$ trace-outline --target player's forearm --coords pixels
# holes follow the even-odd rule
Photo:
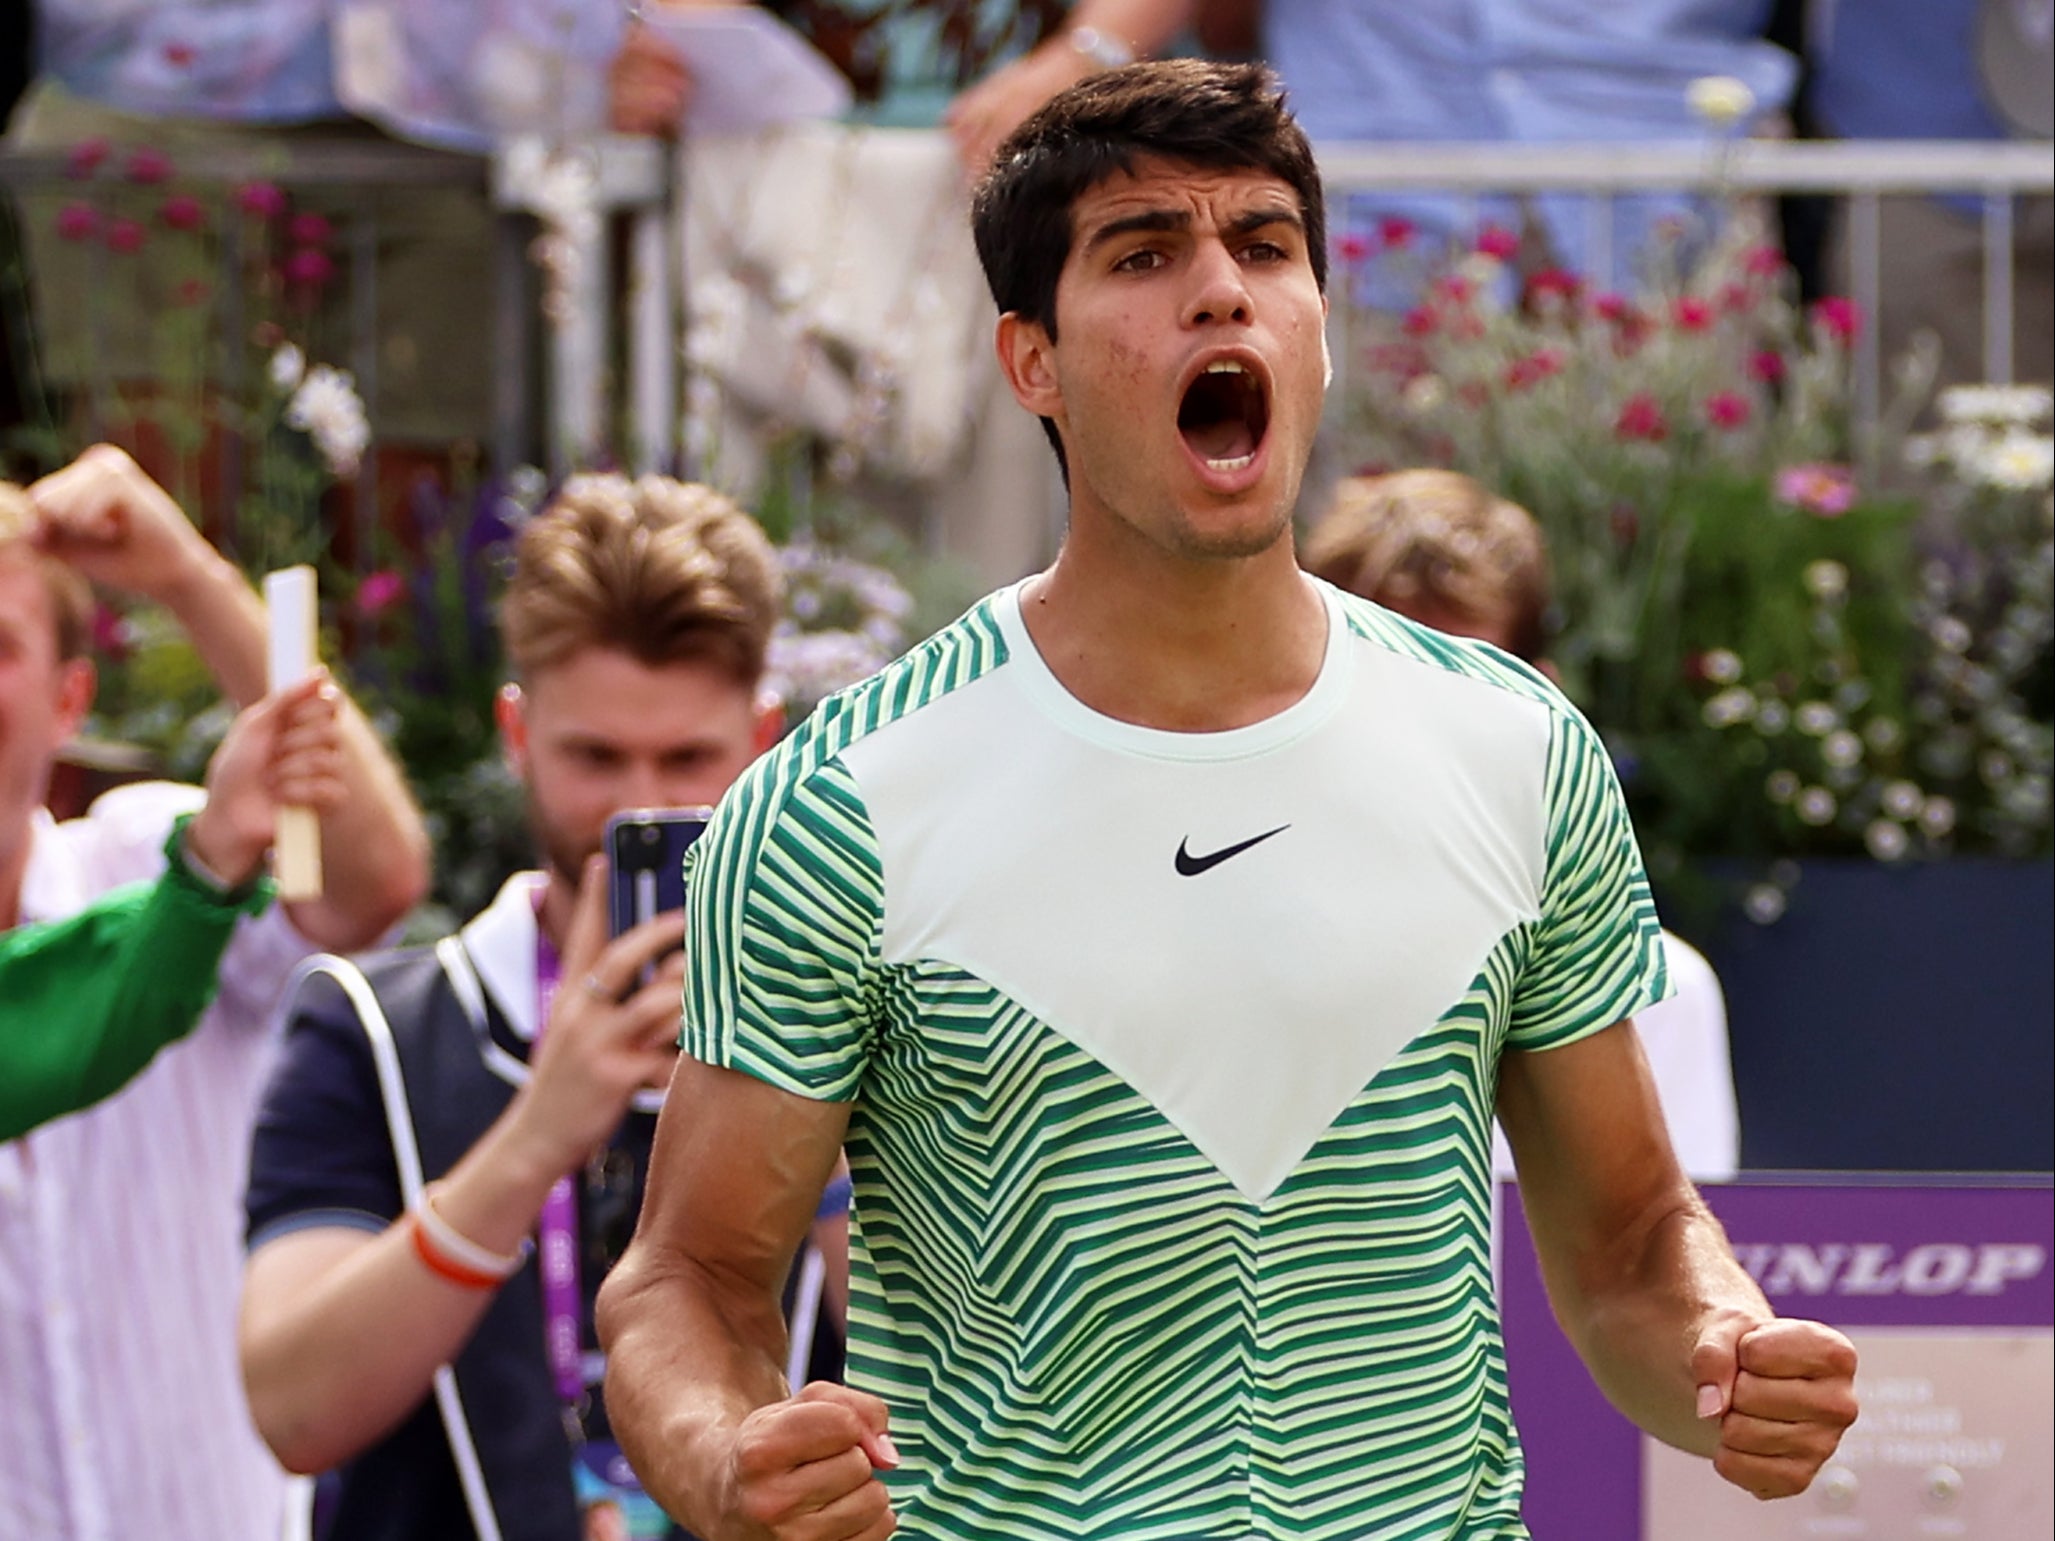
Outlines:
[[[421,1256],[412,1217],[404,1217],[374,1238],[320,1230],[288,1234],[256,1251],[248,1268],[242,1316],[242,1359],[250,1403],[258,1429],[282,1463],[294,1471],[319,1472],[360,1453],[404,1420],[429,1393],[436,1368],[454,1359],[471,1337],[497,1292],[455,1282],[434,1271]],[[532,1231],[550,1186],[559,1175],[524,1149],[510,1113],[435,1188],[436,1212],[450,1228],[489,1251],[512,1255]]]
[[[267,619],[262,599],[235,565],[195,537],[186,560],[149,595],[171,612],[223,692],[242,708],[262,699],[267,689]]]
[[[679,1253],[637,1241],[606,1281],[599,1298],[598,1331],[609,1357],[605,1392],[609,1422],[649,1492],[671,1514],[697,1534],[721,1541],[723,1494],[732,1477],[729,1458],[737,1430],[749,1413],[789,1395],[781,1367],[786,1335],[776,1296],[739,1279],[721,1280]]]
[[[287,910],[301,934],[335,951],[353,951],[372,945],[426,894],[430,875],[429,842],[419,811],[401,773],[356,705],[345,697],[341,705],[342,775],[346,795],[320,820],[324,889],[320,898],[289,905]]]
[[[1719,1440],[1719,1420],[1699,1417],[1690,1348],[1704,1329],[1725,1316],[1759,1323],[1775,1316],[1760,1291],[1734,1258],[1721,1226],[1689,1189],[1608,1247],[1595,1249],[1583,1267],[1544,1263],[1557,1316],[1608,1399],[1646,1432],[1680,1449],[1709,1456]]]

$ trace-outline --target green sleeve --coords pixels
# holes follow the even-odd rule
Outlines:
[[[158,1051],[191,1029],[216,993],[219,964],[239,916],[269,903],[269,884],[244,892],[222,894],[188,872],[177,851],[185,820],[181,820],[168,845],[168,868],[157,880],[114,890],[68,920],[21,926],[0,935],[0,1140],[14,1138],[49,1120],[81,1109],[114,1093],[148,1065]]]

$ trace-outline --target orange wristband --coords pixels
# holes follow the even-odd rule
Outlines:
[[[444,1255],[438,1251],[418,1216],[410,1213],[409,1218],[415,1251],[425,1266],[436,1275],[459,1286],[475,1290],[495,1290],[504,1282],[504,1278],[468,1268]]]

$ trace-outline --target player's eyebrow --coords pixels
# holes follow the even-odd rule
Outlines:
[[[1106,244],[1129,234],[1182,232],[1190,228],[1193,219],[1188,211],[1180,209],[1143,210],[1114,218],[1093,229],[1084,242],[1083,253],[1089,255]],[[1282,204],[1254,208],[1226,221],[1223,233],[1233,239],[1273,225],[1284,225],[1299,231],[1303,231],[1303,221],[1297,212]]]

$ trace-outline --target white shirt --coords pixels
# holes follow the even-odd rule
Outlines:
[[[274,909],[240,923],[221,964],[222,990],[189,1037],[165,1050],[126,1090],[98,1106],[0,1146],[0,1536],[16,1541],[272,1541],[279,1533],[285,1478],[253,1429],[243,1392],[234,1335],[242,1264],[241,1205],[255,1103],[268,1064],[274,1003],[295,963],[315,949]],[[203,801],[198,789],[156,783],[120,788],[97,801],[85,817],[60,824],[38,812],[20,905],[23,920],[63,919],[109,889],[156,875],[172,820]]]

